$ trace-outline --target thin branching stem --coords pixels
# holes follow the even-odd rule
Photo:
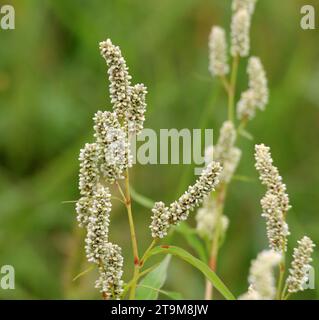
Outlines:
[[[290,295],[290,293],[286,294],[288,287],[288,286],[287,282],[286,282],[283,290],[281,296],[281,300],[287,300]]]
[[[131,200],[130,191],[129,172],[127,168],[125,178],[125,193],[126,205],[128,216],[130,231],[132,246],[134,263],[134,267],[133,280],[130,293],[130,300],[134,300],[135,296],[136,286],[138,278],[139,272],[139,258],[137,241],[134,223],[132,211]]]
[[[230,84],[228,80],[225,75],[221,76],[220,75],[220,79],[227,94],[229,95],[230,89]]]
[[[157,263],[152,266],[141,272],[139,272],[139,274],[137,278],[138,281],[139,279],[155,269],[155,268],[159,266],[159,263]],[[122,294],[122,298],[124,298],[128,291],[131,287],[133,282],[133,279],[126,284],[126,285],[124,289]]]
[[[223,213],[225,198],[227,190],[227,185],[223,185],[218,189],[216,197],[217,213],[216,222],[217,220],[216,228],[212,242],[211,248],[209,265],[212,270],[216,272],[216,268],[220,243],[221,227],[222,229],[221,218],[223,214]],[[213,287],[210,281],[206,281],[205,298],[205,300],[212,300],[213,296]]]
[[[239,56],[237,56],[233,58],[232,69],[231,75],[230,84],[228,92],[229,93],[228,106],[228,120],[232,121],[233,123],[234,119],[235,99],[236,87],[238,70],[239,62]]]
[[[210,261],[209,263],[212,270],[216,272],[216,267],[220,242],[220,237],[222,225],[221,224],[221,218],[223,214],[225,198],[227,193],[227,186],[223,185],[217,192],[216,198],[217,200],[217,209],[216,228],[212,242],[210,256]],[[234,123],[235,105],[235,98],[237,79],[239,63],[240,59],[239,56],[233,57],[231,76],[230,81],[227,80],[225,76],[220,77],[223,85],[228,95],[228,119]],[[213,297],[213,288],[212,284],[208,281],[206,281],[205,296],[205,300],[211,300]],[[244,128],[246,124],[246,120],[239,125],[240,130]]]
[[[279,276],[276,295],[276,300],[281,300],[283,295],[284,295],[284,291],[283,290],[282,292],[283,287],[285,271],[286,271],[286,267],[285,264],[286,264],[285,259],[286,261],[285,254],[285,245],[283,245],[282,248],[282,259],[279,265]],[[285,286],[285,288],[284,290],[287,288]],[[285,217],[285,212],[284,215]]]
[[[140,260],[140,267],[142,267],[147,259],[150,252],[154,247],[157,243],[159,239],[155,238],[151,243],[149,247],[147,248],[142,257]]]

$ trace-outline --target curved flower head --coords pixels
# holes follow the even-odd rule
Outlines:
[[[137,134],[141,132],[143,128],[143,125],[145,120],[146,104],[146,100],[147,88],[142,84],[137,84],[131,88],[131,102],[129,107],[126,113],[126,120],[128,123],[128,128],[130,133]]]
[[[107,111],[103,112],[99,111],[94,115],[94,122],[95,138],[101,149],[101,153],[103,158],[102,163],[101,170],[105,178],[109,183],[113,183],[115,180],[123,178],[123,172],[128,168],[132,166],[132,157],[130,153],[130,147],[126,132],[121,127],[117,119],[116,114]]]
[[[166,205],[162,202],[156,202],[153,207],[152,210],[153,213],[152,218],[152,222],[150,226],[153,238],[162,238],[166,236],[169,228],[170,226],[170,215],[169,208],[165,206]]]
[[[253,90],[249,89],[243,92],[242,91],[241,97],[237,104],[237,116],[239,120],[250,120],[255,117],[256,112],[256,108],[255,97]]]
[[[273,164],[273,160],[270,153],[270,148],[265,146],[264,144],[255,145],[255,157],[256,161],[255,166],[259,173],[259,177],[261,181],[267,188],[266,194],[261,201],[263,212],[262,216],[266,218],[267,230],[267,234],[270,247],[274,250],[280,252],[286,251],[287,240],[286,238],[289,234],[288,226],[285,220],[285,214],[290,208],[288,195],[286,192],[286,186],[283,182],[278,170]]]
[[[282,255],[278,253],[271,250],[265,250],[258,254],[257,258],[252,261],[248,280],[250,285],[248,293],[247,293],[240,297],[241,300],[270,300],[274,299],[276,292],[275,280],[273,271],[276,266],[280,263],[282,259]]]
[[[90,144],[88,142],[80,152],[79,159],[80,163],[79,184],[79,188],[81,196],[91,196],[96,190],[97,184],[99,180],[99,167],[98,169],[99,150],[98,145],[95,143]]]
[[[88,216],[87,229],[86,244],[85,248],[88,261],[93,262],[98,264],[101,258],[104,256],[106,248],[105,247],[108,241],[109,225],[109,218],[112,206],[111,203],[111,196],[109,188],[101,186],[98,190],[93,196],[91,200],[90,215]]]
[[[203,202],[203,201],[214,189],[219,182],[218,177],[221,171],[221,166],[216,162],[212,162],[204,169],[201,175],[194,185],[189,186],[188,190],[177,200],[172,203],[167,208],[163,202],[156,202],[152,210],[153,211],[152,222],[150,226],[153,238],[161,238],[167,235],[167,232],[170,226],[178,224],[188,218],[189,212],[193,210]]]
[[[123,258],[122,254],[121,249],[118,245],[111,243],[105,243],[105,254],[101,259],[101,263],[99,266],[99,277],[96,282],[95,287],[101,291],[106,299],[110,299],[112,298],[119,299],[123,291],[123,282],[122,278],[123,272]]]
[[[264,110],[268,102],[268,96],[269,96],[267,79],[265,71],[263,65],[258,57],[250,57],[247,70],[249,77],[249,87],[253,92],[256,106],[261,110]]]
[[[266,74],[262,64],[259,58],[255,57],[250,57],[248,64],[247,71],[249,78],[249,89],[243,92],[241,96],[240,100],[237,105],[237,115],[239,120],[245,120],[252,119],[255,115],[257,107],[258,108],[263,111],[268,103],[269,97],[269,93]]]
[[[214,160],[219,162],[223,168],[219,177],[219,180],[222,182],[229,183],[239,163],[241,156],[241,150],[235,147],[234,146],[236,138],[236,131],[234,125],[231,121],[225,121],[222,126],[220,130],[220,134],[217,143],[214,148],[213,152],[208,150],[206,151],[208,157],[208,153],[213,154]]]
[[[182,221],[186,220],[190,211],[194,210],[194,208],[200,205],[203,201],[215,188],[219,182],[219,176],[222,169],[218,162],[212,162],[202,171],[201,175],[194,185],[190,186],[186,192],[176,201],[170,205],[170,215],[171,223],[175,225]]]
[[[278,204],[281,209],[284,213],[288,211],[291,207],[289,203],[289,197],[286,191],[286,186],[283,182],[278,170],[273,164],[273,160],[270,152],[270,148],[264,145],[265,144],[255,145],[255,157],[256,161],[255,166],[259,173],[259,177],[263,185],[267,187],[268,192],[278,197]]]
[[[312,260],[311,256],[313,252],[313,249],[315,246],[313,242],[310,238],[305,236],[300,240],[298,242],[298,247],[294,249],[292,266],[289,270],[290,275],[287,279],[288,292],[293,293],[304,290],[304,285],[308,279],[308,272],[311,266],[310,264]]]
[[[211,31],[209,38],[209,59],[210,61],[209,66],[209,70],[213,76],[223,76],[229,73],[229,67],[227,59],[227,44],[225,30],[218,26],[214,26]]]
[[[128,68],[125,60],[122,55],[120,48],[117,46],[113,45],[110,39],[105,40],[99,43],[101,54],[105,59],[108,66],[108,72],[110,84],[110,94],[111,102],[113,105],[113,109],[119,118],[124,118],[126,109],[130,106],[130,91],[131,77],[128,72]]]
[[[230,151],[233,147],[235,143],[236,137],[236,130],[233,123],[230,121],[225,121],[222,125],[217,143],[214,149],[214,159],[217,161],[222,163],[225,158],[227,158]]]
[[[238,56],[242,57],[246,57],[249,55],[250,45],[250,27],[251,21],[249,13],[246,9],[241,9],[233,14],[231,26],[231,55],[234,57]]]
[[[277,196],[270,193],[268,191],[261,201],[261,205],[263,210],[262,216],[266,219],[267,233],[270,248],[278,252],[285,252],[287,249],[287,236],[290,235],[288,225],[285,221],[284,213],[282,211],[279,205],[278,198]]]

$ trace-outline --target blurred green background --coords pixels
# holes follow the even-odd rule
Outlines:
[[[214,128],[217,133],[226,115],[226,98],[220,84],[211,78],[208,69],[207,39],[212,25],[219,24],[229,30],[231,1],[211,0],[90,0],[21,0],[5,2],[14,5],[16,10],[16,30],[0,32],[1,45],[0,58],[0,265],[12,264],[16,272],[16,290],[0,290],[0,298],[29,299],[100,298],[92,285],[97,274],[91,273],[74,282],[72,278],[86,267],[81,233],[75,223],[74,203],[62,203],[78,199],[78,155],[80,147],[87,141],[92,141],[92,116],[96,110],[110,108],[105,62],[99,55],[98,42],[109,37],[120,46],[126,59],[135,83],[144,82],[149,89],[146,127],[158,130],[162,128]],[[254,140],[240,139],[243,155],[238,174],[252,177],[252,182],[233,181],[225,210],[230,219],[230,228],[220,255],[219,274],[236,296],[247,290],[247,276],[251,259],[267,246],[265,224],[261,216],[259,201],[265,190],[258,181],[254,165],[253,152],[254,144],[262,142],[271,146],[274,159],[287,185],[293,207],[288,216],[291,233],[289,240],[289,253],[302,235],[307,234],[319,245],[319,189],[319,151],[318,147],[319,127],[319,22],[317,18],[317,30],[305,31],[300,28],[300,7],[309,3],[319,8],[317,0],[260,0],[254,16],[251,36],[252,54],[261,57],[268,75],[271,93],[270,102],[265,112],[261,113],[250,123],[248,129],[254,136]],[[137,191],[155,200],[174,201],[194,179],[192,168],[186,165],[136,165],[132,172],[132,183]],[[165,289],[181,292],[186,299],[203,298],[205,281],[195,269],[173,258]],[[111,226],[111,239],[122,246],[126,263],[126,280],[130,274],[132,262],[129,235],[125,209],[114,201]],[[150,240],[150,211],[134,203],[134,209],[141,249],[145,248]],[[247,85],[246,59],[241,62],[238,96]],[[319,298],[319,290],[310,290],[299,295],[300,299]],[[171,241],[191,251],[184,239],[176,234]],[[316,248],[314,266],[319,271],[319,254]],[[194,225],[194,213],[189,222]],[[319,276],[315,285],[319,288]]]

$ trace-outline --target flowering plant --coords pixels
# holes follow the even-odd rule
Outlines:
[[[132,85],[127,65],[119,47],[114,45],[109,39],[100,43],[100,50],[107,63],[110,86],[109,90],[113,111],[98,111],[94,117],[94,142],[86,144],[80,153],[80,173],[79,188],[81,197],[76,204],[77,218],[80,226],[86,228],[85,250],[88,261],[97,265],[100,274],[95,284],[105,299],[135,299],[139,288],[156,291],[155,298],[159,292],[170,295],[161,289],[161,284],[157,288],[149,285],[148,280],[162,275],[161,270],[167,268],[167,258],[160,264],[145,269],[145,263],[151,256],[162,253],[177,256],[196,267],[206,278],[205,299],[213,299],[213,288],[217,289],[226,299],[235,299],[235,297],[216,274],[218,253],[226,233],[229,222],[223,211],[228,189],[241,157],[241,150],[235,145],[239,136],[247,136],[245,129],[249,121],[255,117],[257,109],[264,110],[268,102],[267,77],[260,59],[256,57],[249,57],[247,71],[249,78],[248,89],[242,93],[236,106],[236,91],[237,73],[240,60],[249,56],[251,19],[255,9],[256,0],[233,0],[232,8],[233,14],[231,25],[231,47],[232,67],[228,63],[228,48],[224,28],[213,26],[209,39],[209,69],[213,77],[219,77],[228,96],[228,119],[223,123],[216,145],[207,148],[205,157],[206,165],[197,180],[179,198],[168,205],[161,201],[155,202],[151,209],[152,213],[150,228],[153,239],[144,254],[140,254],[132,209],[132,199],[130,187],[129,170],[132,166],[132,157],[130,147],[130,141],[133,135],[137,135],[142,131],[145,118],[147,88],[142,84]],[[262,215],[266,221],[269,250],[263,250],[251,264],[248,291],[238,299],[287,299],[290,294],[304,289],[314,244],[308,237],[301,238],[294,252],[292,265],[284,286],[285,268],[285,253],[287,249],[287,237],[289,233],[286,216],[290,206],[286,189],[278,170],[273,164],[270,148],[260,143],[255,150],[256,165],[262,184],[266,186],[267,192],[261,201]],[[109,240],[109,229],[112,197],[122,202],[127,209],[134,263],[132,279],[126,283],[122,280],[124,259],[120,247]],[[174,227],[189,228],[185,222],[191,211],[200,206],[196,215],[198,236],[206,243],[204,256],[199,253],[199,259],[180,248],[168,245],[156,246]],[[109,185],[116,185],[120,198],[111,195]],[[279,265],[279,277],[277,285],[273,269]],[[139,298],[148,298],[147,294],[139,294]]]

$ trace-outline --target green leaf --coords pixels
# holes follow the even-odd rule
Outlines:
[[[140,194],[133,189],[131,185],[130,187],[130,191],[132,199],[141,205],[145,207],[145,208],[152,209],[154,205],[154,201],[150,199],[145,196]]]
[[[247,131],[243,129],[241,129],[240,131],[239,129],[239,134],[245,138],[252,141],[253,139],[254,141],[254,138],[252,134]]]
[[[91,266],[77,275],[71,280],[74,281],[75,281],[79,278],[83,276],[91,271],[95,268],[94,264],[93,266]]]
[[[208,263],[208,257],[207,252],[205,247],[199,238],[198,238],[196,230],[190,227],[187,223],[183,222],[175,229],[175,230],[181,234],[185,239],[189,245],[193,248],[198,255],[198,256],[203,262]]]
[[[136,300],[156,300],[158,297],[159,291],[165,283],[167,275],[167,271],[171,256],[169,254],[159,265],[159,266],[152,271],[146,276],[140,282],[136,292]]]
[[[161,290],[161,293],[167,296],[173,300],[184,300],[184,299],[181,293],[177,292],[169,291],[165,291]]]
[[[158,293],[160,293],[167,296],[168,297],[174,300],[183,300],[183,295],[177,292],[163,290],[154,288],[150,286],[142,285],[138,285],[138,287],[142,288],[146,288],[154,291]]]
[[[170,254],[178,257],[192,265],[204,274],[204,275],[222,295],[228,300],[236,300],[232,293],[229,290],[217,275],[204,263],[198,259],[193,256],[183,249],[175,246],[163,246],[154,248],[150,253],[150,256],[158,254]]]

